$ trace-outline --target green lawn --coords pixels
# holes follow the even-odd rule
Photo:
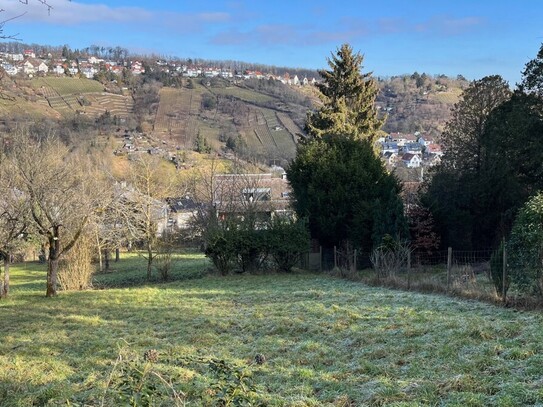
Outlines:
[[[236,275],[228,277],[210,275],[167,283],[137,284],[128,279],[132,287],[63,293],[53,299],[44,298],[45,284],[43,267],[32,264],[12,268],[12,297],[0,302],[0,406],[58,405],[129,405],[128,399],[119,399],[119,395],[140,397],[139,405],[174,405],[174,394],[179,405],[195,406],[220,405],[216,400],[253,400],[253,405],[284,406],[442,405],[451,406],[504,406],[541,405],[543,401],[543,316],[536,312],[519,312],[470,301],[368,287],[358,283],[315,274]],[[143,261],[133,258],[117,263],[115,273],[99,276],[101,288],[125,280],[126,276],[144,272]],[[143,353],[154,348],[159,354],[157,363],[144,362]],[[265,364],[253,363],[257,353],[265,356]],[[180,271],[183,263],[196,261],[198,256],[179,261]],[[248,391],[253,383],[255,392]]]

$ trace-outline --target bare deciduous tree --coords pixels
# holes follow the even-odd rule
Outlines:
[[[160,221],[167,222],[167,206],[164,199],[175,193],[175,179],[169,177],[160,165],[164,162],[160,157],[151,155],[141,155],[133,157],[130,167],[130,172],[127,178],[128,184],[122,194],[121,201],[124,205],[123,209],[119,212],[123,225],[130,233],[133,239],[142,241],[145,247],[147,263],[147,279],[151,278],[155,247],[159,236],[162,232],[158,230]]]
[[[21,133],[15,139],[13,151],[13,167],[16,173],[18,186],[27,200],[32,226],[37,233],[45,238],[49,247],[46,296],[51,297],[57,294],[59,259],[74,246],[94,212],[100,199],[98,190],[94,187],[92,173],[89,169],[90,163],[73,153],[54,136],[48,136],[37,140],[33,139],[27,134]]]

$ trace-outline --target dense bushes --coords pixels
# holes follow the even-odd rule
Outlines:
[[[528,293],[543,297],[543,192],[540,192],[529,200],[521,209],[515,221],[507,247],[508,251],[508,264],[511,275],[512,282],[521,290]]]
[[[226,275],[233,271],[244,272],[262,271],[268,268],[275,268],[280,271],[289,272],[299,261],[302,254],[307,252],[309,248],[309,233],[305,221],[277,217],[264,225],[257,227],[239,222],[231,222],[227,225],[219,225],[208,231],[205,252],[222,276]]]

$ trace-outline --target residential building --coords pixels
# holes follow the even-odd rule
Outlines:
[[[420,156],[421,155],[409,153],[404,153],[401,159],[407,168],[417,168],[421,166],[422,160]]]
[[[220,219],[224,220],[231,216],[242,217],[249,213],[254,214],[259,220],[264,222],[279,214],[290,213],[290,202],[289,197],[291,189],[284,173],[279,176],[275,176],[271,173],[263,174],[224,174],[215,176],[215,183],[216,187],[213,193],[213,205]]]

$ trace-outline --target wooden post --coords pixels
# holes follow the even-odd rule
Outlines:
[[[322,246],[319,246],[319,269],[322,273],[323,269],[322,263],[322,257],[323,253]]]
[[[411,252],[409,249],[408,253],[407,264],[407,289],[410,290],[411,271]]]
[[[452,258],[452,248],[448,246],[447,268],[447,292],[449,292],[450,291],[451,279]]]
[[[337,253],[336,246],[334,246],[334,268],[337,268]]]
[[[505,304],[506,302],[506,287],[507,269],[507,265],[506,260],[507,262],[506,252],[505,237],[503,240],[503,250],[502,269],[503,267],[502,274],[502,299]]]

